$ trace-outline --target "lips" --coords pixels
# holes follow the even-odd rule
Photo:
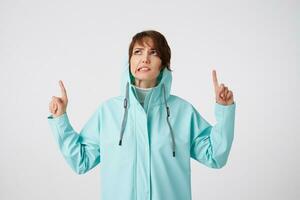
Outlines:
[[[142,72],[150,71],[150,68],[146,66],[142,66],[138,68],[137,71]]]

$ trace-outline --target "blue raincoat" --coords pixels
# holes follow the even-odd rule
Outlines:
[[[67,113],[55,118],[49,116],[48,121],[61,151],[66,161],[75,172],[79,174],[86,173],[100,163],[101,195],[101,200],[191,200],[191,182],[190,157],[211,168],[221,168],[226,164],[232,144],[234,134],[235,104],[225,106],[215,103],[215,115],[217,123],[213,126],[205,120],[189,102],[177,96],[170,94],[172,75],[170,71],[165,68],[158,77],[158,83],[145,98],[145,109],[137,100],[133,82],[133,77],[130,72],[128,62],[122,75],[121,88],[121,95],[107,100],[100,104],[79,133],[72,128]]]

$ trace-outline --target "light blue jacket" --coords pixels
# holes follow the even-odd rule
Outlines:
[[[182,98],[170,94],[172,75],[170,71],[166,68],[159,74],[157,86],[153,88],[152,94],[147,96],[145,100],[147,106],[144,110],[137,99],[133,84],[133,79],[127,62],[121,81],[121,96],[111,98],[100,104],[98,108],[90,118],[78,134],[72,127],[66,113],[56,118],[48,117],[48,121],[61,151],[68,164],[78,174],[86,173],[100,163],[101,191],[101,200],[191,200],[190,157],[211,168],[221,168],[226,164],[232,144],[234,133],[235,107],[236,103],[226,106],[215,103],[215,115],[217,123],[213,126],[207,122],[191,104]]]

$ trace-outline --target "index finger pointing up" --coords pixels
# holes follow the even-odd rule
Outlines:
[[[66,90],[62,81],[60,79],[59,83],[61,90],[62,97],[65,101],[67,98],[67,94]]]
[[[217,71],[213,70],[212,73],[213,82],[215,90],[217,89],[219,85],[216,72]]]

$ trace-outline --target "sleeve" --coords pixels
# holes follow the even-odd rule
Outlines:
[[[216,124],[213,126],[202,117],[195,108],[191,121],[191,147],[190,152],[192,158],[207,166],[211,168],[222,168],[226,164],[232,144],[234,136],[234,130],[235,112],[236,102],[230,105],[222,105],[215,102],[215,110]]]
[[[50,126],[60,150],[69,165],[75,172],[79,174],[83,174],[93,168],[100,163],[100,149],[99,145],[100,131],[99,110],[97,109],[90,118],[79,133],[75,131],[69,121],[67,113],[55,118],[54,119],[52,115],[48,116],[48,122]]]

